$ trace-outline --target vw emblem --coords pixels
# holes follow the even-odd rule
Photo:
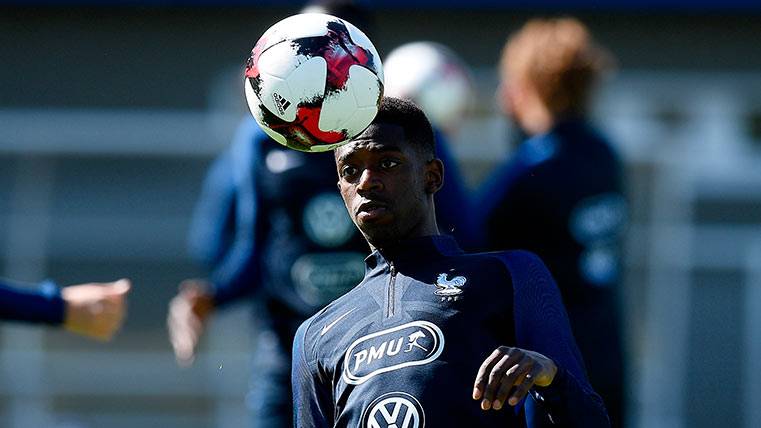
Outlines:
[[[425,417],[423,409],[421,405],[417,399],[411,395],[403,392],[392,392],[384,394],[372,401],[363,413],[362,420],[362,428],[423,428],[425,425]]]

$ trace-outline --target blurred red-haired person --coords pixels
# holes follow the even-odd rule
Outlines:
[[[526,136],[512,157],[497,168],[481,187],[477,202],[481,216],[477,223],[482,226],[484,247],[490,249],[522,248],[536,253],[543,259],[556,279],[568,311],[574,334],[587,366],[591,383],[605,401],[613,426],[620,426],[623,421],[623,358],[619,308],[620,238],[627,220],[627,204],[623,195],[622,166],[609,141],[594,129],[587,117],[587,107],[594,84],[612,64],[611,55],[595,44],[587,28],[575,18],[533,19],[509,38],[504,48],[499,69],[501,82],[498,98],[504,112]]]

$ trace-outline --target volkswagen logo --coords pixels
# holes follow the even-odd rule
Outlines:
[[[421,405],[417,399],[411,395],[403,392],[390,392],[382,395],[373,400],[363,413],[361,428],[423,428],[425,425],[425,417],[423,409]]]

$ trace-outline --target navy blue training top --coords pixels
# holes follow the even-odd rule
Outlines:
[[[54,324],[61,324],[64,319],[65,306],[60,294],[60,290],[53,282],[47,281],[40,284],[35,288],[23,287],[5,280],[0,280],[0,319],[7,320]]]
[[[375,251],[366,260],[366,275],[359,285],[302,324],[294,340],[292,374],[295,427],[397,427],[419,428],[425,426],[532,427],[553,425],[588,427],[608,427],[607,415],[601,400],[588,383],[581,358],[574,341],[558,291],[551,276],[540,260],[531,253],[519,251],[472,254],[463,253],[452,238],[441,235],[412,240],[381,252]],[[501,344],[538,352],[552,359],[559,369],[550,387],[532,389],[531,396],[514,410],[507,406],[500,411],[483,411],[471,395],[476,374],[483,361]]]

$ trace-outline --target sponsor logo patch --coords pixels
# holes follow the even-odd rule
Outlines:
[[[427,364],[437,359],[443,351],[445,342],[443,333],[436,324],[426,321],[414,321],[399,326],[384,330],[361,337],[350,345],[345,354],[342,378],[348,384],[360,384],[377,375],[407,367]]]
[[[423,408],[419,401],[411,395],[403,392],[391,392],[380,396],[371,402],[369,406],[363,411],[361,428],[423,428],[425,425],[425,417]]]

